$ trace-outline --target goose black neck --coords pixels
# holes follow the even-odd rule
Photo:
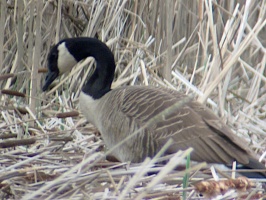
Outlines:
[[[114,77],[115,67],[115,63],[113,54],[109,48],[102,42],[97,39],[93,38],[77,38],[76,42],[72,40],[68,48],[70,52],[75,58],[78,62],[79,61],[88,57],[94,57],[96,64],[96,68],[95,70],[85,85],[83,86],[82,91],[95,99],[99,99],[104,95],[111,90],[111,85]]]

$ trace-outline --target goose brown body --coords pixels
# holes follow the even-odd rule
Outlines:
[[[107,147],[111,148],[130,135],[131,137],[111,153],[119,160],[122,161],[141,162],[147,157],[153,157],[166,143],[171,138],[173,142],[166,152],[170,154],[191,147],[195,150],[191,153],[191,159],[195,161],[214,163],[231,164],[235,161],[250,168],[266,169],[263,165],[256,160],[256,156],[248,147],[244,141],[233,133],[227,125],[226,125],[206,107],[199,103],[193,100],[188,100],[187,96],[174,90],[158,88],[149,86],[127,86],[111,90],[110,88],[114,77],[115,65],[113,55],[107,46],[96,39],[90,38],[74,38],[63,40],[53,47],[48,58],[48,66],[49,70],[43,90],[47,90],[52,81],[63,72],[77,62],[89,56],[95,57],[96,63],[96,69],[88,81],[84,86],[80,95],[80,108],[83,113],[89,122],[93,123],[99,130]],[[71,66],[63,66],[59,64],[62,63],[60,55],[68,56],[65,60],[70,60]],[[265,177],[266,175],[263,171],[261,176]]]
[[[171,90],[153,87],[133,86],[128,86],[113,90],[102,97],[100,101],[96,102],[86,95],[81,94],[80,99],[80,106],[81,110],[87,110],[83,113],[91,123],[95,124],[101,133],[106,145],[110,148],[114,146],[131,133],[136,135],[129,139],[113,152],[114,156],[121,161],[141,162],[147,157],[153,157],[171,137],[173,143],[168,149],[166,153],[174,153],[180,150],[184,150],[192,146],[194,150],[190,159],[197,161],[205,161],[211,163],[220,163],[229,164],[236,160],[243,164],[248,164],[252,153],[245,145],[244,141],[238,137],[207,108],[195,101],[184,102],[186,104],[178,107],[178,102],[183,101],[186,96],[175,91]],[[159,114],[159,119],[153,123],[153,117]],[[90,100],[94,106],[90,105]],[[164,112],[167,108],[169,112]]]

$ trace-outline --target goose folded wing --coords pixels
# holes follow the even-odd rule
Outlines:
[[[248,163],[249,159],[247,152],[249,151],[240,138],[234,135],[234,133],[213,114],[199,103],[192,101],[188,102],[184,105],[173,107],[177,102],[182,100],[185,96],[181,95],[178,96],[176,92],[171,93],[167,90],[162,90],[154,88],[147,89],[147,86],[143,89],[139,87],[134,87],[129,91],[127,90],[124,95],[122,111],[126,117],[129,117],[133,120],[137,127],[145,127],[146,131],[143,131],[142,134],[151,134],[152,139],[161,147],[171,138],[173,143],[168,150],[168,153],[172,153],[192,147],[194,150],[191,156],[191,160],[204,161],[212,163],[221,163],[230,164],[235,160],[236,160],[243,164]]]

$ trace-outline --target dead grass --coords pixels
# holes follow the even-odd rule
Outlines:
[[[46,94],[42,93],[40,87],[44,77],[40,69],[46,66],[46,60],[50,47],[64,37],[86,36],[97,37],[108,44],[114,53],[117,64],[116,75],[113,87],[124,85],[154,85],[172,88],[196,96],[200,102],[205,103],[231,127],[240,137],[244,137],[261,158],[265,161],[266,139],[266,70],[266,0],[228,1],[182,1],[150,1],[108,0],[74,1],[70,0],[32,1],[1,1],[0,38],[0,86],[6,91],[1,94],[0,137],[1,162],[0,173],[0,198],[5,199],[181,199],[200,199],[193,185],[200,180],[207,180],[199,171],[205,164],[199,164],[188,170],[173,171],[181,162],[181,158],[186,157],[191,150],[179,152],[164,166],[152,167],[158,158],[148,159],[140,164],[109,162],[105,160],[104,145],[97,130],[85,121],[82,115],[77,116],[78,106],[78,98],[81,88],[93,66],[93,61],[90,57],[80,64],[70,73],[61,79],[59,84]],[[249,192],[242,191],[242,199],[259,199],[262,195],[261,180],[254,180],[255,184]],[[217,198],[236,198],[241,195],[235,190]],[[188,187],[183,187],[185,174],[189,174]],[[67,118],[62,117],[62,112],[69,112]],[[158,174],[150,174],[156,170]]]

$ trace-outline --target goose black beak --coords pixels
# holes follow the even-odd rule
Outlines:
[[[46,91],[53,81],[58,77],[59,73],[56,71],[49,71],[46,77],[44,86],[42,88],[43,91]]]

